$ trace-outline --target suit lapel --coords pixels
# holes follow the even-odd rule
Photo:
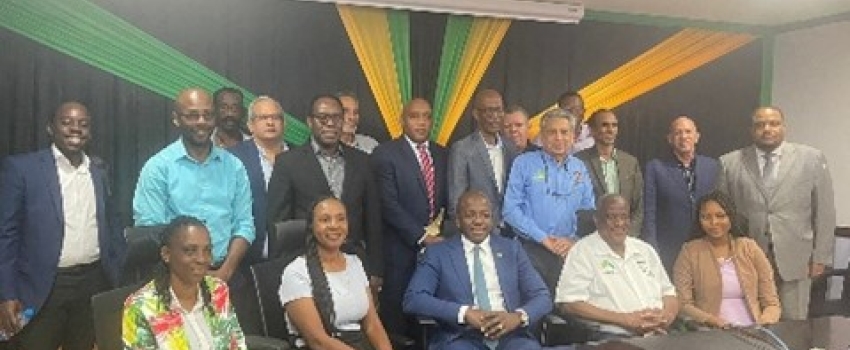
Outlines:
[[[776,179],[773,185],[773,190],[769,191],[771,199],[775,195],[778,189],[782,188],[781,186],[784,181],[791,176],[788,176],[789,170],[798,168],[796,163],[797,163],[799,159],[797,149],[791,144],[786,142],[783,146],[781,159],[779,161],[778,167],[776,170]]]
[[[46,182],[56,216],[60,223],[64,223],[64,217],[63,213],[61,192],[57,170],[57,165],[52,153],[52,148],[50,148],[41,154],[40,158],[42,169],[42,173],[46,178]]]
[[[512,277],[508,272],[511,267],[509,265],[504,257],[506,253],[504,244],[491,234],[490,240],[490,244],[499,283],[501,290],[505,309],[509,310],[513,310],[513,306],[517,304],[512,299],[513,295],[507,292],[517,283],[509,282],[507,278]]]
[[[592,147],[589,151],[589,158],[591,166],[589,170],[592,174],[593,178],[599,185],[598,187],[602,189],[602,194],[603,194],[608,192],[607,185],[604,179],[601,163],[596,147]]]
[[[333,194],[330,188],[330,186],[318,159],[319,156],[315,153],[309,141],[300,150],[303,154],[305,160],[304,165],[305,167],[304,171],[308,174],[315,174],[314,178],[319,184],[323,184],[324,193]],[[343,196],[345,193],[345,184],[348,180],[348,176],[345,177],[343,185]],[[346,163],[346,168],[348,165],[346,161]]]
[[[753,183],[755,183],[756,187],[762,195],[765,201],[768,202],[770,197],[766,188],[763,183],[757,157],[758,157],[755,146],[751,146],[742,150],[742,162],[745,169],[749,174]]]
[[[419,155],[410,146],[406,138],[403,136],[396,140],[398,149],[403,160],[416,176],[417,182],[423,194],[423,197],[427,199],[427,191],[419,161]],[[435,164],[435,159],[433,149],[431,152],[432,164]],[[436,174],[436,165],[434,165],[435,169],[435,176]],[[432,143],[428,142],[430,146]]]
[[[616,154],[613,158],[617,169],[617,173],[619,186],[619,194],[626,194],[631,192],[631,186],[627,179],[630,174],[626,173],[631,169],[626,169],[624,162],[621,161],[620,156],[620,150],[615,150]],[[604,182],[605,186],[607,186],[607,182]],[[606,194],[608,190],[606,187]],[[630,188],[626,188],[627,185]]]
[[[473,145],[476,156],[477,155],[487,171],[488,176],[487,177],[493,188],[495,193],[500,193],[497,186],[496,186],[494,169],[491,163],[490,158],[485,145],[485,142],[479,131],[474,131],[473,137],[474,145]]]
[[[450,258],[458,278],[458,283],[460,283],[460,289],[462,293],[460,297],[462,303],[469,305],[474,304],[474,298],[472,290],[471,278],[469,274],[469,268],[463,248],[463,244],[458,234],[451,240],[452,248]]]

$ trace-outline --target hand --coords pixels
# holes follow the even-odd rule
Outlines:
[[[0,332],[10,336],[20,331],[22,326],[19,321],[20,317],[19,316],[23,308],[22,304],[17,300],[7,300],[0,302]]]
[[[570,248],[572,247],[573,243],[570,239],[566,238],[562,238],[551,236],[547,236],[541,243],[550,251],[554,254],[560,257],[565,258]]]
[[[712,316],[707,319],[703,321],[703,324],[709,327],[725,329],[730,328],[731,325],[727,322],[719,317],[715,316]]]
[[[380,292],[381,292],[383,284],[383,279],[382,277],[374,276],[370,276],[369,279],[369,286],[374,297],[373,299],[376,299]]]
[[[488,313],[480,310],[469,307],[466,311],[464,315],[464,322],[472,328],[482,330],[483,328],[483,324]]]
[[[224,282],[228,282],[231,277],[232,277],[233,271],[233,270],[229,268],[225,265],[223,265],[217,270],[210,270],[208,275],[216,277],[224,281]]]
[[[484,322],[481,329],[483,334],[489,339],[495,340],[514,330],[520,326],[522,322],[519,313],[500,311],[498,312],[491,312],[489,315],[485,316]]]
[[[810,278],[815,278],[820,276],[824,274],[825,270],[825,266],[824,264],[816,263],[810,263],[810,265],[809,274]]]
[[[426,235],[422,242],[422,246],[426,246],[443,241],[443,237],[439,236]]]
[[[659,332],[666,333],[662,318],[658,312],[654,310],[641,310],[622,314],[622,318],[619,325],[624,328],[635,334],[641,335],[649,333],[655,333]]]

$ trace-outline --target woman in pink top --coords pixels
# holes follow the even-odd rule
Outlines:
[[[755,241],[746,237],[733,214],[737,212],[730,197],[718,190],[701,197],[697,204],[698,211],[695,238],[684,245],[674,266],[674,280],[681,306],[680,314],[709,327],[747,326],[755,324],[770,324],[779,321],[781,309],[774,281],[774,272],[765,254]]]

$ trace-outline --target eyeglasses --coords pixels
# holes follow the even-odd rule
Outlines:
[[[267,115],[256,115],[251,118],[251,120],[266,121],[270,121],[283,120],[283,116],[279,114],[269,114]]]
[[[501,107],[487,107],[483,108],[476,108],[479,112],[485,115],[500,115],[504,114],[504,109]]]
[[[313,114],[312,117],[322,125],[328,125],[332,122],[335,124],[341,123],[343,116],[342,114]]]
[[[191,111],[187,113],[180,113],[179,115],[189,121],[194,122],[199,121],[202,117],[206,120],[215,120],[215,115],[212,111],[206,110],[208,111]]]

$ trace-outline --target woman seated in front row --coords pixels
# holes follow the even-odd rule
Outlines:
[[[344,254],[340,249],[348,234],[347,214],[343,203],[334,197],[319,200],[313,207],[308,222],[308,241],[305,255],[297,258],[285,268],[279,293],[281,302],[285,309],[288,327],[298,348],[321,349],[368,349],[391,350],[390,341],[376,312],[369,289],[368,280],[359,258],[355,255]]]
[[[123,318],[123,341],[125,349],[198,349],[227,350],[246,349],[244,337],[229,299],[229,292],[226,283],[219,279],[208,275],[211,259],[211,243],[209,233],[204,224],[195,218],[182,216],[173,220],[165,229],[161,238],[160,255],[163,264],[154,279],[130,296],[125,303]]]
[[[695,238],[684,245],[674,265],[674,280],[681,306],[680,313],[706,326],[718,328],[770,324],[778,322],[781,312],[780,303],[774,281],[774,273],[770,263],[764,252],[753,239],[745,237],[736,217],[734,204],[729,196],[718,190],[701,197],[697,204],[698,209]]]

